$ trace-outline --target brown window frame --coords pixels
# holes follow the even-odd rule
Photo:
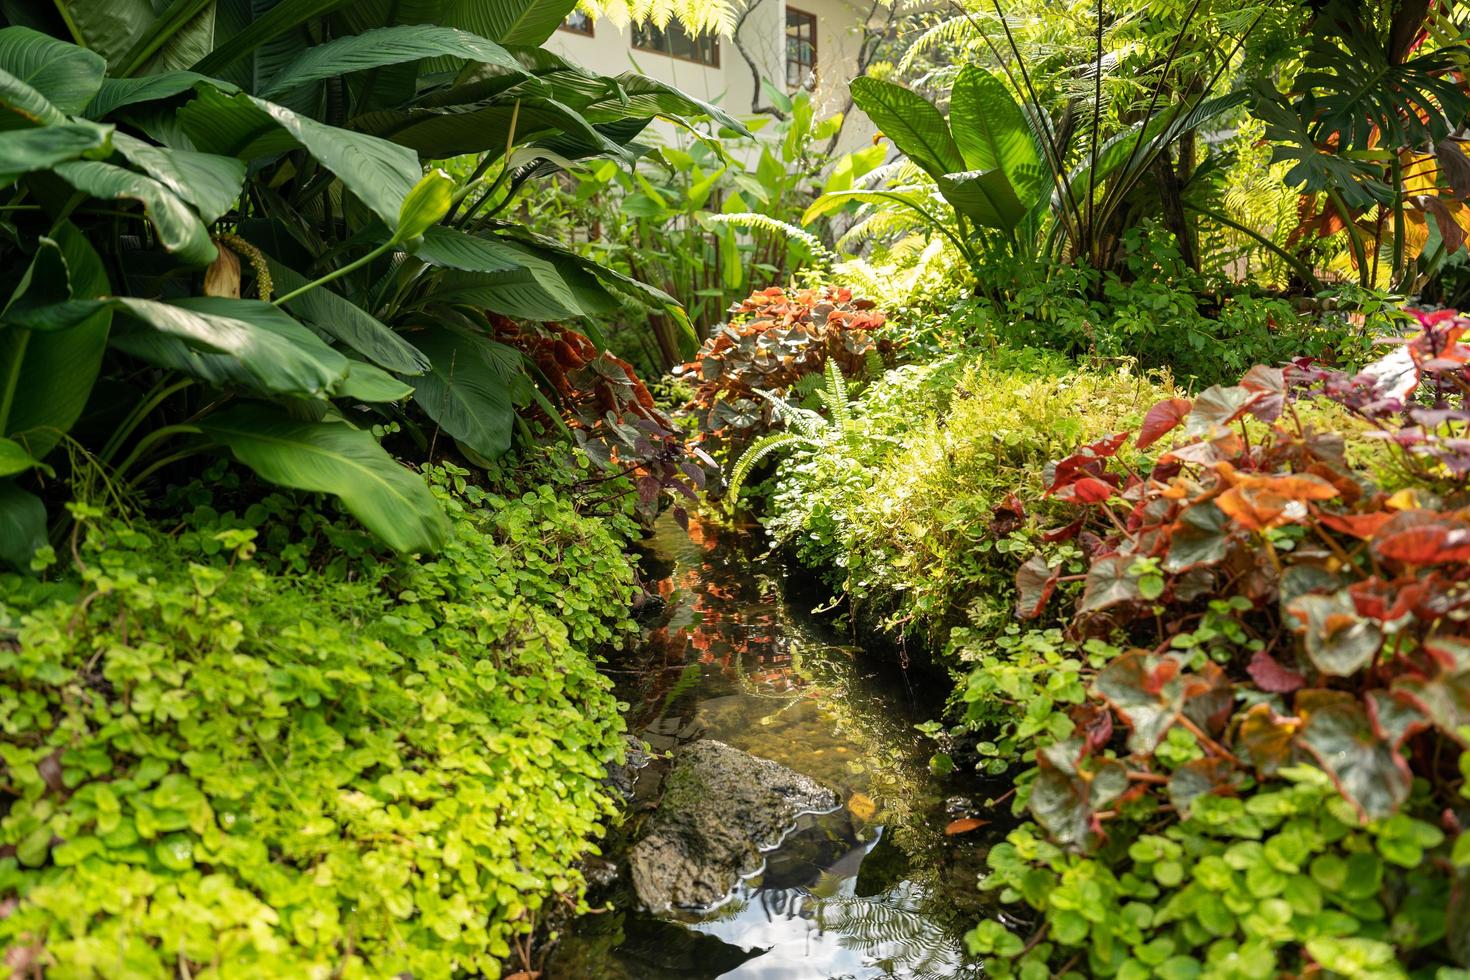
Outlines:
[[[651,47],[641,43],[637,26],[632,29],[631,47],[635,50],[656,54],[699,66],[719,70],[721,65],[720,39],[718,35],[708,35],[711,47],[712,61],[707,61],[655,47]],[[682,26],[672,19],[669,26],[682,31]],[[661,34],[667,37],[667,29],[659,29]],[[690,35],[691,40],[696,39]]]
[[[793,85],[791,78],[793,64],[800,67],[801,61],[793,62],[790,56],[789,46],[786,50],[786,77],[788,89],[800,88],[808,76],[811,80],[813,90],[819,77],[817,64],[819,55],[818,32],[818,16],[812,13],[789,5],[786,8],[786,21],[784,37],[788,41],[792,39],[790,32],[793,26],[791,22],[793,14],[805,20],[804,26],[809,25],[811,61],[802,75],[802,81]],[[795,40],[801,41],[800,26]]]
[[[583,14],[587,19],[587,25],[585,30],[571,26],[567,20],[573,15],[569,14],[558,26],[558,30],[579,36],[588,37],[595,37],[595,23],[590,15]],[[573,14],[580,12],[574,10]]]

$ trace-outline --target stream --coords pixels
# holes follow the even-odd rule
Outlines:
[[[947,836],[949,821],[976,814],[986,795],[975,785],[930,773],[931,744],[913,726],[940,714],[946,683],[903,670],[890,656],[867,655],[806,610],[825,596],[822,589],[764,554],[758,527],[733,529],[692,521],[687,533],[666,515],[660,522],[643,561],[645,579],[656,583],[665,608],[644,631],[643,642],[606,665],[627,710],[628,731],[648,742],[656,755],[698,738],[714,739],[791,768],[832,788],[846,804],[830,814],[803,816],[777,847],[764,852],[765,866],[714,908],[656,914],[640,911],[629,886],[614,881],[590,891],[593,910],[564,929],[543,975],[550,980],[866,980],[870,978],[969,978],[983,975],[963,954],[963,932],[987,912],[976,882],[983,869],[983,831]],[[660,775],[657,761],[639,773],[627,821],[603,847],[609,869],[616,866],[640,820],[657,803]]]

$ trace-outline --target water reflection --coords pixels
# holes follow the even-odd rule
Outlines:
[[[857,980],[861,978],[967,978],[981,974],[964,960],[959,935],[976,916],[977,849],[943,837],[946,791],[927,771],[927,748],[912,726],[937,710],[933,703],[921,704],[904,672],[864,658],[819,623],[782,602],[779,565],[756,555],[750,534],[693,523],[687,536],[670,521],[659,528],[650,557],[666,607],[663,618],[629,659],[612,666],[632,729],[661,751],[699,737],[716,738],[827,783],[847,804],[833,814],[804,817],[776,849],[766,853],[764,868],[715,909],[657,917],[631,910],[634,899],[625,890],[605,896],[617,910],[582,918],[556,950],[547,973],[551,980],[716,980]],[[639,794],[651,806],[657,795],[657,767],[640,779]]]

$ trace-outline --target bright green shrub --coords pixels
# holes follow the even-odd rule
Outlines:
[[[419,563],[381,557],[364,538],[276,495],[237,514],[213,511],[209,492],[194,488],[195,508],[177,534],[76,507],[78,581],[43,583],[13,575],[0,578],[0,745],[6,774],[0,788],[0,895],[18,896],[18,906],[0,918],[0,945],[43,964],[51,977],[322,977],[498,975],[511,939],[531,929],[544,902],[579,903],[584,883],[572,867],[611,810],[599,780],[621,748],[618,707],[587,651],[623,636],[634,581],[617,536],[603,522],[582,518],[547,486],[516,499],[466,486],[463,470],[429,469],[430,483],[452,520],[453,534],[440,557]]]
[[[1020,955],[1026,942],[996,921],[983,922],[967,936],[972,952],[986,954],[987,971],[996,977],[1107,976],[1180,980],[1247,980],[1303,971],[1313,960],[1336,976],[1383,980],[1411,976],[1398,949],[1430,947],[1445,938],[1449,904],[1450,881],[1436,865],[1449,857],[1444,833],[1433,824],[1401,814],[1363,826],[1320,769],[1300,765],[1281,772],[1284,782],[1244,799],[1205,795],[1193,804],[1189,816],[1151,833],[1117,835],[1093,856],[1074,854],[1047,841],[1031,823],[1020,827],[989,852],[990,874],[983,883],[1006,903],[1023,902],[1042,910],[1035,926],[1045,938]],[[1434,966],[1432,956],[1412,975],[1441,980],[1462,980],[1466,971]],[[1047,963],[1073,951],[1070,970],[1056,971]]]
[[[922,367],[893,370],[853,405],[859,436],[796,455],[785,465],[769,506],[771,534],[812,567],[839,569],[835,581],[853,600],[907,633],[926,632],[942,646],[944,630],[965,620],[992,632],[1010,618],[1017,552],[1033,551],[1056,505],[1043,499],[1045,463],[1075,446],[1136,423],[1149,406],[1170,392],[1168,385],[1129,374],[1070,371],[1054,356],[1001,349],[993,353],[960,355]]]

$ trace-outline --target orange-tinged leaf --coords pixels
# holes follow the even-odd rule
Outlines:
[[[1372,538],[1383,526],[1388,521],[1392,519],[1393,514],[1385,512],[1375,512],[1366,514],[1341,514],[1323,513],[1319,515],[1319,521],[1329,528],[1364,540]]]
[[[877,805],[872,798],[861,792],[857,792],[847,801],[847,808],[852,815],[862,821],[870,821],[877,812]]]
[[[945,828],[945,835],[955,835],[969,832],[987,825],[990,821],[972,817],[967,817],[954,820],[948,823]]]

